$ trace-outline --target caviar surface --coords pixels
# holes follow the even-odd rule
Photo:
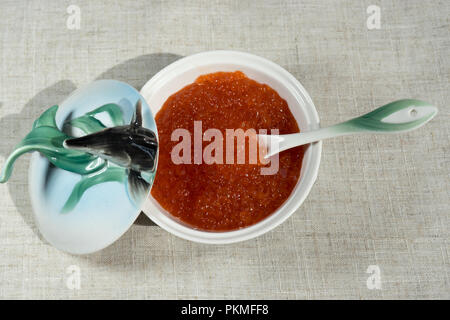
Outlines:
[[[298,125],[290,111],[286,101],[279,96],[277,92],[268,86],[247,78],[241,71],[213,73],[201,76],[193,83],[185,87],[168,98],[156,116],[160,147],[157,171],[151,194],[164,209],[185,223],[202,230],[223,231],[238,229],[257,223],[271,214],[289,197],[299,179],[304,148],[298,147],[279,153],[279,171],[273,175],[261,175],[261,165],[249,164],[248,158],[245,164],[177,164],[172,163],[171,151],[180,141],[171,141],[171,133],[178,128],[188,129],[194,137],[194,121],[202,121],[202,132],[212,127],[221,130],[225,141],[225,129],[266,129],[279,129],[280,135],[299,132]],[[203,142],[204,149],[210,142]]]

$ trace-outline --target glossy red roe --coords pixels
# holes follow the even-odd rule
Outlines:
[[[286,101],[279,96],[277,92],[268,86],[247,78],[242,72],[235,72],[219,72],[201,76],[196,81],[170,96],[156,116],[160,147],[157,172],[151,193],[161,206],[174,216],[197,229],[215,231],[227,231],[245,227],[257,223],[271,214],[289,197],[299,178],[304,149],[300,147],[282,152],[279,156],[279,171],[273,175],[260,175],[261,165],[248,164],[174,164],[171,159],[171,150],[178,142],[171,141],[171,133],[178,128],[188,129],[193,137],[194,121],[202,121],[203,132],[209,128],[220,129],[225,139],[225,129],[279,129],[281,135],[299,132],[298,125],[290,111]],[[211,142],[204,142],[204,147]]]

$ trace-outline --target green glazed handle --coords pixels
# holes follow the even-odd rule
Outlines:
[[[352,132],[365,132],[369,131],[380,133],[392,133],[409,131],[420,127],[433,118],[437,114],[438,110],[437,108],[424,101],[409,99],[405,99],[389,103],[366,114],[337,125],[336,126],[341,130]]]
[[[351,134],[360,133],[393,133],[409,131],[420,127],[430,120],[437,114],[438,110],[435,106],[423,101],[410,99],[403,99],[387,104],[364,115],[329,127],[308,132],[283,135],[258,135],[259,142],[267,146],[268,150],[265,157],[267,158],[275,154],[290,148],[334,137]]]

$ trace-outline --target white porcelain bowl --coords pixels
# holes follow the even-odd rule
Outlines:
[[[278,65],[261,57],[246,53],[233,51],[210,51],[182,58],[163,69],[147,82],[141,90],[141,94],[146,100],[155,116],[169,96],[195,81],[198,76],[209,73],[221,71],[242,71],[250,78],[268,85],[277,91],[279,95],[287,101],[288,105],[300,128],[304,132],[319,128],[319,118],[312,100],[301,84],[288,72]],[[184,239],[202,243],[217,244],[232,243],[242,241],[256,237],[271,230],[284,221],[298,209],[309,193],[317,177],[320,162],[322,145],[320,141],[307,147],[303,160],[300,178],[292,193],[282,206],[267,218],[254,225],[237,230],[224,232],[213,232],[197,230],[184,223],[172,216],[151,197],[145,203],[143,209],[150,219],[169,232]]]

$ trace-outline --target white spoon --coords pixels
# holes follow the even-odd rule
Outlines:
[[[420,127],[433,118],[437,114],[438,109],[426,102],[410,99],[405,99],[390,103],[362,116],[328,127],[308,132],[282,135],[258,135],[258,142],[267,147],[267,151],[265,159],[284,150],[325,139],[345,135],[360,133],[393,133],[409,131]]]

